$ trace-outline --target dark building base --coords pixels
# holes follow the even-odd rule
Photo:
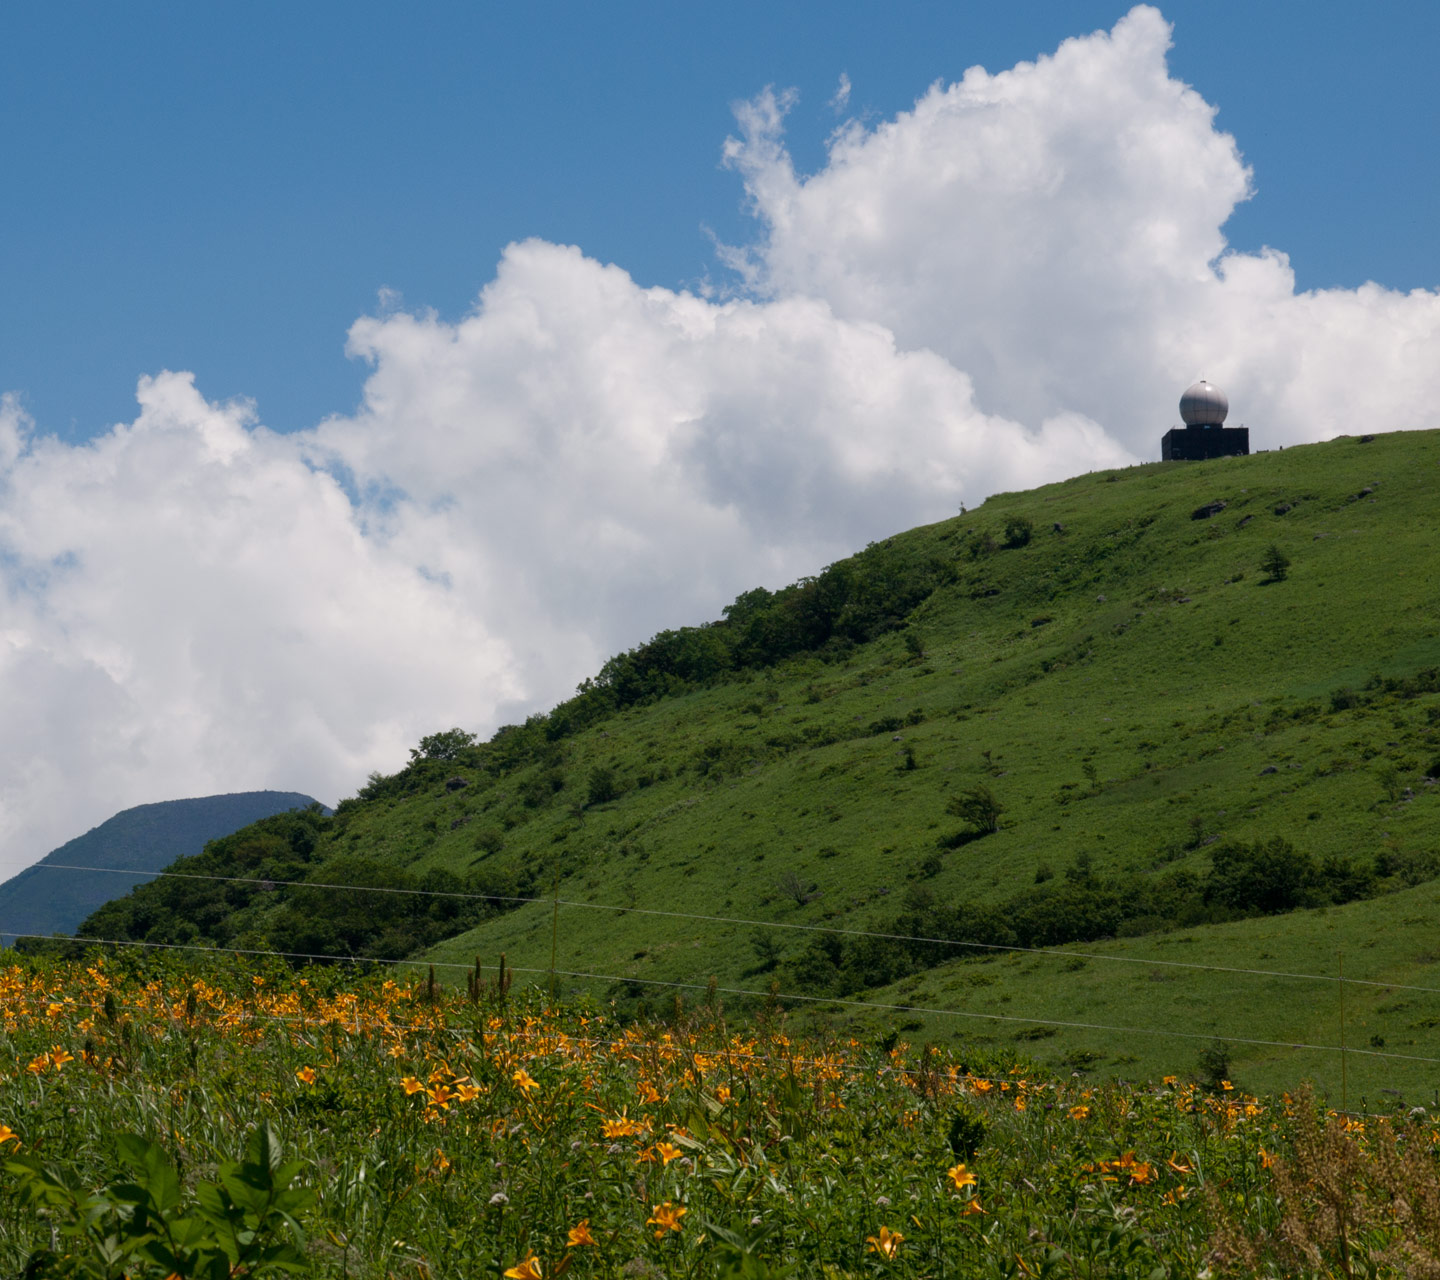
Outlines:
[[[1162,438],[1162,460],[1199,460],[1225,456],[1243,456],[1249,454],[1248,428],[1226,428],[1218,426],[1188,426],[1171,429]]]

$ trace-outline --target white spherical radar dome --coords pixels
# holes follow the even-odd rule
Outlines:
[[[1187,389],[1180,399],[1180,411],[1182,419],[1187,426],[1220,426],[1228,414],[1228,399],[1223,391],[1202,379]]]

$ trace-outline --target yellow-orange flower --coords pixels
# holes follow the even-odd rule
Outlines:
[[[569,1230],[567,1237],[567,1247],[593,1246],[597,1243],[590,1231],[588,1218],[581,1220],[577,1225]]]
[[[412,1076],[402,1077],[401,1083],[407,1095],[412,1095],[418,1092],[424,1091],[425,1087],[419,1080]]]
[[[430,1105],[447,1110],[456,1095],[448,1086],[442,1084],[427,1092],[427,1095]]]
[[[74,1057],[62,1047],[58,1046],[53,1046],[49,1056],[52,1065],[59,1071],[66,1063],[74,1061]]]
[[[8,1125],[0,1124],[0,1145],[12,1140],[19,1142],[18,1136]]]
[[[681,1219],[689,1210],[684,1206],[667,1201],[652,1207],[653,1216],[647,1219],[647,1225],[655,1225],[657,1228],[654,1234],[657,1239],[662,1238],[668,1229],[680,1233],[683,1229]]]
[[[680,1157],[683,1153],[681,1148],[667,1142],[659,1142],[654,1149],[666,1166],[673,1160]]]
[[[518,1068],[512,1075],[512,1082],[523,1092],[527,1094],[534,1089],[539,1087],[537,1082],[522,1068]]]
[[[313,1067],[308,1066],[308,1065],[296,1070],[295,1075],[304,1084],[311,1084],[315,1081],[317,1074]]]
[[[1275,1162],[1276,1157],[1262,1147],[1259,1151],[1259,1157],[1262,1168],[1270,1168]]]
[[[542,1280],[543,1273],[537,1256],[531,1253],[521,1262],[503,1272],[503,1275],[511,1280]]]
[[[963,1215],[970,1216],[979,1215],[985,1213],[977,1196],[964,1201],[961,1211]]]
[[[463,1083],[457,1086],[456,1095],[461,1102],[468,1102],[472,1101],[481,1095],[482,1091],[480,1088],[471,1083]]]
[[[892,1232],[888,1227],[881,1225],[878,1236],[868,1236],[866,1240],[868,1246],[872,1251],[889,1260],[894,1260],[901,1243],[905,1237],[900,1232]]]
[[[972,1171],[968,1170],[966,1165],[962,1162],[949,1169],[946,1175],[951,1181],[957,1190],[961,1190],[967,1187],[977,1185],[977,1177]]]
[[[646,1126],[642,1123],[631,1119],[623,1112],[618,1118],[602,1121],[602,1130],[604,1137],[612,1139],[633,1136],[644,1132]]]
[[[1069,1112],[1070,1117],[1076,1119],[1086,1119],[1090,1114],[1090,1106],[1081,1104],[1071,1108]]]
[[[1172,1153],[1171,1157],[1167,1159],[1166,1164],[1171,1170],[1182,1175],[1191,1173],[1193,1170],[1191,1166],[1187,1165],[1181,1161],[1177,1153]]]

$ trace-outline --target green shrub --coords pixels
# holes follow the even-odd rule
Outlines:
[[[999,831],[999,819],[1005,808],[989,788],[981,783],[962,791],[950,799],[946,807],[947,813],[966,821],[980,834],[991,834]]]
[[[595,766],[590,772],[588,778],[586,804],[593,806],[614,800],[621,794],[614,770],[607,766]]]
[[[1290,560],[1276,544],[1272,543],[1268,546],[1261,559],[1260,564],[1261,569],[1267,576],[1267,580],[1273,582],[1283,581],[1288,575]]]
[[[1004,527],[1004,545],[1008,548],[1018,548],[1026,546],[1032,539],[1034,527],[1033,520],[1026,516],[1020,515],[1013,515],[1006,519]]]
[[[986,1123],[977,1110],[962,1100],[956,1105],[951,1117],[947,1137],[950,1149],[958,1161],[968,1162],[974,1159],[984,1141],[987,1131]]]
[[[67,1170],[30,1155],[14,1156],[4,1164],[22,1204],[52,1228],[52,1247],[36,1249],[27,1261],[24,1276],[125,1277],[194,1277],[212,1280],[241,1275],[256,1278],[311,1271],[304,1252],[305,1238],[296,1218],[315,1203],[315,1194],[297,1183],[304,1164],[284,1161],[278,1137],[268,1121],[252,1130],[243,1160],[221,1164],[214,1182],[199,1181],[191,1197],[184,1196],[178,1171],[159,1146],[135,1134],[120,1134],[114,1139],[124,1174],[96,1192],[88,1189]]]

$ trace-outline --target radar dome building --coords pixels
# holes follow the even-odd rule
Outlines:
[[[1227,428],[1223,425],[1229,409],[1228,399],[1222,390],[1202,379],[1187,389],[1180,399],[1180,413],[1185,426],[1171,429],[1162,438],[1162,460],[1199,460],[1224,456],[1249,455],[1248,428]]]

